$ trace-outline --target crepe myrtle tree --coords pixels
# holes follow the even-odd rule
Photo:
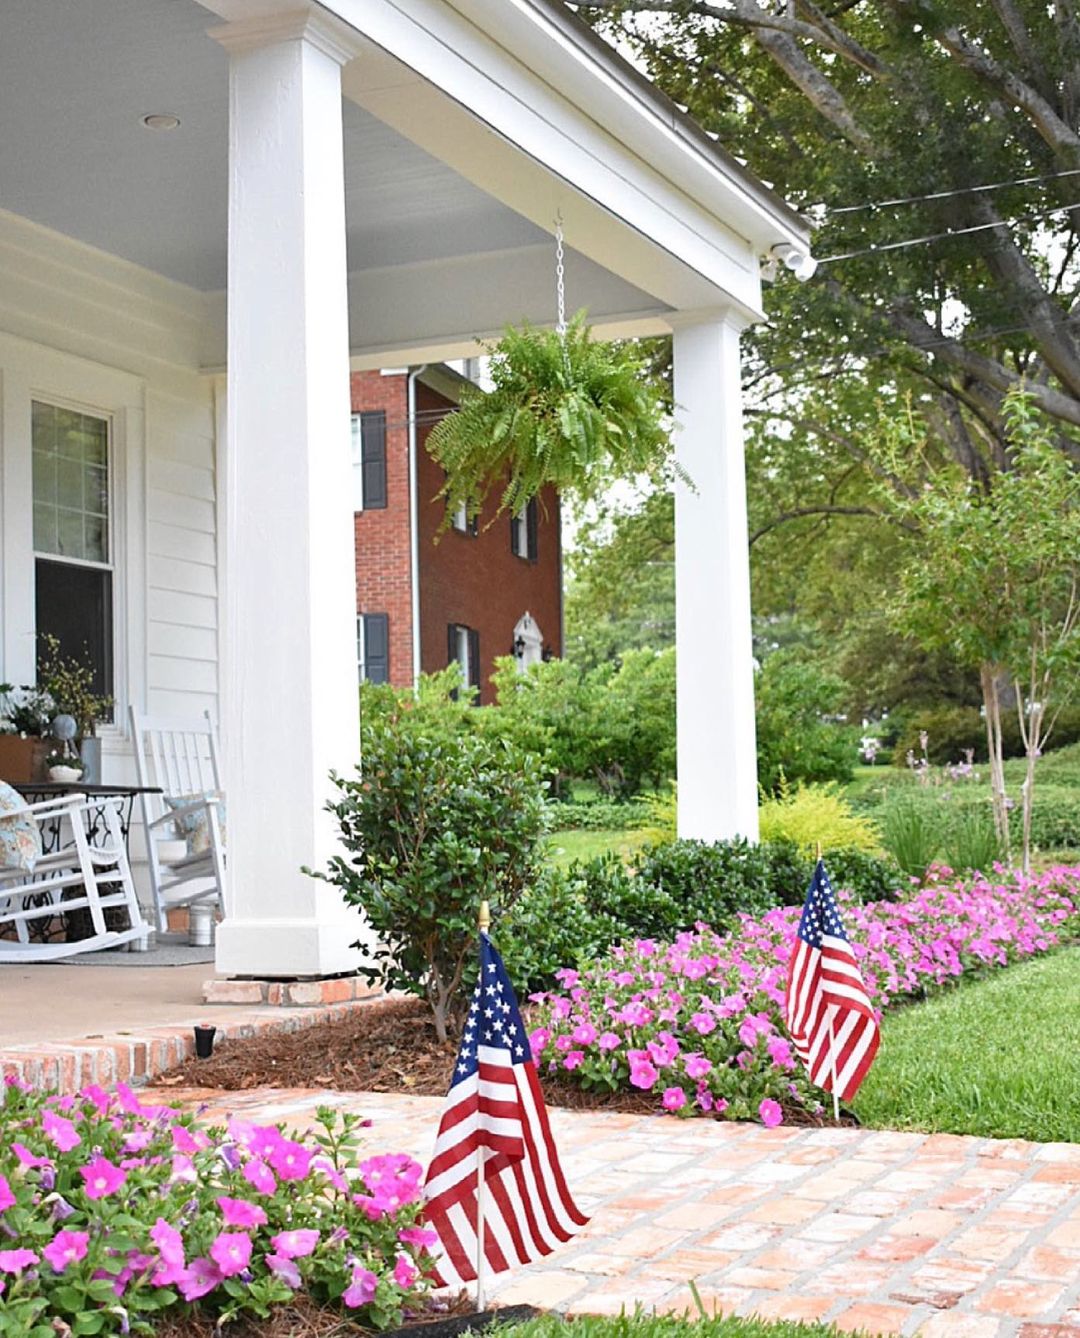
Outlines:
[[[1025,872],[1029,869],[1036,765],[1061,711],[1071,700],[1080,659],[1080,475],[1055,443],[1032,396],[1023,387],[1008,393],[1002,406],[1008,447],[1006,465],[980,485],[957,469],[933,468],[923,472],[921,485],[904,493],[882,486],[881,497],[913,527],[912,540],[903,548],[895,613],[904,630],[929,648],[945,648],[979,672],[987,730],[995,824],[1003,849],[1009,851],[1009,824],[1002,756],[1003,684],[1012,686],[1027,763],[1022,792],[1022,856]],[[926,434],[918,419],[910,413],[886,425],[883,456],[891,473],[918,470],[925,459]]]
[[[489,900],[496,924],[539,872],[539,841],[545,822],[544,787],[537,760],[518,746],[476,727],[468,693],[454,667],[425,681],[421,693],[365,684],[361,696],[361,762],[354,777],[333,776],[338,793],[329,805],[338,823],[343,849],[319,875],[339,888],[346,902],[360,910],[378,940],[357,943],[372,959],[364,971],[371,980],[427,999],[440,1043],[458,1021],[477,948],[477,919],[481,900]]]

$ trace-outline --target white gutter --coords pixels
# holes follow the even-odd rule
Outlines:
[[[419,523],[417,458],[418,442],[416,411],[416,380],[427,368],[427,363],[410,370],[407,377],[408,458],[409,470],[409,487],[411,598],[413,686],[417,688],[421,671],[420,584],[419,563]]]

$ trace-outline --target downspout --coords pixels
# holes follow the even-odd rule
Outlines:
[[[418,494],[418,440],[416,406],[416,379],[427,369],[428,363],[410,370],[407,377],[407,410],[408,432],[409,484],[411,598],[413,681],[414,689],[418,685],[421,672],[420,583],[419,560],[419,517]]]

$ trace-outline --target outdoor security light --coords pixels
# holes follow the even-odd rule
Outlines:
[[[795,276],[801,283],[810,279],[816,271],[818,262],[809,252],[805,251],[791,243],[781,243],[771,247],[771,256],[781,261]]]

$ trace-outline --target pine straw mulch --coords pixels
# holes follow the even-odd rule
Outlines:
[[[207,1060],[193,1058],[155,1079],[153,1086],[244,1091],[262,1087],[446,1095],[458,1049],[456,1040],[439,1043],[427,1004],[414,998],[389,998],[371,1002],[336,1019],[294,1032],[266,1032],[250,1038],[221,1042]],[[578,1110],[606,1110],[645,1115],[660,1114],[656,1093],[639,1092],[595,1093],[541,1072],[545,1097],[549,1105]],[[785,1109],[785,1121],[790,1124],[819,1126],[833,1123],[793,1104]],[[845,1125],[858,1123],[846,1110],[840,1118]]]
[[[390,998],[371,1002],[339,1018],[294,1032],[267,1032],[251,1038],[220,1042],[208,1060],[192,1058],[154,1080],[154,1085],[244,1091],[262,1087],[446,1095],[458,1049],[457,1041],[438,1042],[427,1004],[414,998]],[[645,1093],[589,1094],[570,1084],[544,1080],[545,1095],[550,1104],[578,1109],[608,1109],[644,1114],[656,1113],[656,1098]]]

